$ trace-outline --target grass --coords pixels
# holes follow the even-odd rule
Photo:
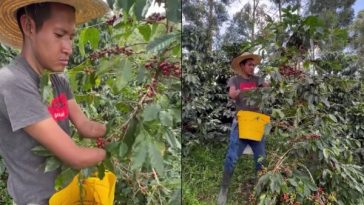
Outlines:
[[[227,149],[227,144],[222,145],[197,145],[191,148],[191,150],[188,156],[182,158],[182,164],[183,204],[190,205],[205,205],[216,204],[218,194],[222,177],[223,169],[223,164]],[[243,155],[238,161],[229,187],[228,204],[233,205],[238,204],[240,205],[247,201],[249,191],[253,189],[253,186],[251,182],[255,174],[254,167],[253,169],[254,163],[252,155]]]
[[[225,157],[227,151],[228,143],[223,143],[219,144],[196,144],[192,146],[188,145],[184,146],[184,149],[190,149],[187,156],[182,157],[182,173],[183,205],[207,205],[216,204],[222,178],[223,170],[223,165]],[[253,155],[242,155],[238,161],[229,187],[228,201],[227,205],[250,205],[248,198],[250,191],[253,191],[254,187],[253,181],[255,174]],[[270,161],[272,157],[270,154],[276,149],[279,143],[278,140],[271,137],[266,138],[267,159],[266,164]]]

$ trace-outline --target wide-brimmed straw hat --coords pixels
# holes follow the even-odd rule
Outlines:
[[[242,71],[243,72],[240,66],[240,63],[245,60],[248,59],[253,59],[255,63],[256,64],[260,64],[262,57],[258,55],[252,53],[246,52],[245,52],[240,55],[234,58],[231,63],[231,67],[233,71],[237,74],[242,75]]]
[[[81,24],[93,19],[100,17],[106,14],[110,9],[107,4],[107,3],[102,0],[0,0],[0,42],[6,45],[17,48],[22,48],[22,34],[17,23],[16,17],[16,13],[19,8],[35,3],[52,2],[60,3],[68,5],[74,7],[76,11],[76,24]]]

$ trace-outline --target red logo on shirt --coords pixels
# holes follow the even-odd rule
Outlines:
[[[257,87],[256,84],[256,82],[243,82],[245,83],[240,83],[240,90],[246,90],[244,91],[251,90]]]
[[[67,98],[65,94],[63,93],[61,93],[61,94],[53,99],[52,100],[51,105],[48,106],[48,110],[51,115],[53,118],[53,119],[57,121],[64,120],[67,118],[68,118],[68,113]]]

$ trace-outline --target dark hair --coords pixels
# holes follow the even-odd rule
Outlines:
[[[243,60],[239,63],[240,67],[241,65],[245,65],[247,62],[247,61],[251,60],[255,60],[252,58],[248,58]]]
[[[17,10],[16,15],[18,25],[23,35],[24,33],[22,27],[21,28],[20,18],[25,14],[29,15],[34,21],[36,26],[36,32],[37,32],[42,28],[44,21],[48,20],[51,16],[52,12],[51,5],[54,4],[58,4],[55,2],[45,2],[43,3],[37,3],[28,5]],[[75,10],[72,6],[66,5],[72,8],[75,12]]]

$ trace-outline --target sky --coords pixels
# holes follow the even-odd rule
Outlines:
[[[355,17],[359,11],[364,10],[364,1],[362,0],[356,0],[356,1],[353,7],[355,11]]]
[[[234,13],[235,13],[239,11],[242,7],[244,5],[248,2],[250,1],[248,0],[238,0],[236,1],[230,5],[229,9],[231,17]],[[356,0],[355,4],[353,6],[355,13],[355,17],[357,14],[360,10],[364,10],[364,0]],[[273,12],[279,12],[275,9],[273,9],[273,5],[272,5],[271,1],[267,0],[261,0],[260,3],[261,4],[265,4],[267,5],[269,10]]]
[[[235,2],[231,4],[228,8],[230,18],[232,18],[234,14],[241,10],[241,8],[250,0],[236,0]],[[270,0],[260,0],[259,4],[261,5],[264,4],[267,6],[268,14],[274,14],[270,16],[278,16],[278,9],[276,8],[275,7]],[[364,0],[356,0],[356,1],[353,6],[354,11],[355,13],[355,17],[356,17],[359,11],[364,10]],[[220,33],[224,33],[228,26],[228,22],[225,22],[222,27],[220,31]],[[249,1],[252,2],[251,0]]]
[[[156,2],[155,4],[155,0],[154,0],[146,15],[146,17],[147,17],[152,14],[155,13],[160,13],[164,14],[165,12],[164,3],[160,4],[162,5],[160,7]],[[108,1],[104,0],[102,1],[106,2]]]

